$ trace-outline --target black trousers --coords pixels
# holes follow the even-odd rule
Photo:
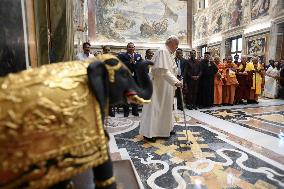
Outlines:
[[[181,94],[182,95],[184,94],[182,93],[180,88],[177,88],[175,92],[175,96],[177,99],[177,109],[182,110],[183,110],[183,106]],[[180,80],[182,80],[182,77],[178,75],[177,76],[178,80],[182,81]]]
[[[115,117],[115,107],[111,106],[109,108],[109,116],[114,117]]]
[[[188,102],[190,106],[196,106],[197,102],[197,98],[199,85],[199,81],[197,80],[190,80],[187,82],[188,90]]]
[[[131,105],[126,104],[124,106],[123,104],[124,115],[125,117],[129,115],[130,110],[129,109],[130,105],[132,108],[132,113],[133,115],[137,115],[138,113],[138,105],[134,104],[129,104]]]
[[[279,93],[279,98],[284,99],[284,86],[282,86],[281,88],[280,86]]]
[[[178,109],[182,110],[183,108],[182,100],[181,95],[183,95],[181,92],[180,88],[177,88],[175,92],[175,96],[177,99],[177,109]]]

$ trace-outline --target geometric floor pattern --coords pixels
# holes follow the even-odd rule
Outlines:
[[[211,110],[203,111],[201,112],[206,113],[219,118],[232,122],[257,131],[271,136],[278,137],[279,134],[282,130],[284,133],[284,105],[278,105],[276,106],[266,106],[250,108],[250,107],[237,108],[225,109]]]
[[[274,153],[269,153],[269,149],[262,149],[261,152],[267,150],[267,153],[259,153],[259,148],[256,143],[247,145],[249,141],[245,142],[247,146],[242,145],[242,141],[238,142],[221,130],[215,129],[204,123],[191,117],[187,112],[187,127],[185,127],[182,118],[182,114],[180,111],[177,117],[179,121],[175,123],[174,130],[176,134],[169,137],[159,139],[154,143],[144,141],[142,136],[139,135],[139,117],[123,118],[119,116],[115,118],[109,118],[106,122],[106,127],[108,131],[114,138],[114,142],[118,149],[124,149],[128,155],[132,162],[140,180],[144,188],[163,189],[174,189],[172,188],[187,189],[191,188],[195,189],[240,188],[249,189],[262,188],[284,188],[284,161],[280,161],[284,156],[275,153],[276,158],[269,158]],[[202,112],[221,119],[238,124],[242,126],[269,136],[278,137],[278,133],[283,127],[283,119],[284,105],[264,106],[260,105],[252,108],[248,106],[213,110],[206,110]],[[187,138],[191,141],[191,146],[187,145]]]
[[[185,144],[187,136],[183,126],[175,125],[175,131],[177,132],[176,136],[172,136],[168,139],[161,139],[154,143],[145,142],[138,133],[138,127],[131,131],[115,136],[117,144],[119,148],[126,148],[145,187],[146,188],[194,188],[195,186],[201,188],[237,188],[257,188],[261,186],[265,188],[279,188],[284,187],[284,171],[277,168],[248,153],[237,148],[219,139],[217,134],[211,132],[200,126],[190,126],[187,132],[189,138],[193,144],[189,148]],[[176,182],[178,179],[179,183]]]

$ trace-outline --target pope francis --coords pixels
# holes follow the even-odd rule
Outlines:
[[[155,54],[152,60],[154,63],[151,73],[152,74],[153,92],[151,102],[150,104],[143,106],[142,114],[142,118],[140,126],[140,134],[144,136],[144,139],[149,140],[147,141],[155,142],[155,137],[169,137],[173,128],[173,114],[174,92],[176,87],[182,87],[182,83],[178,80],[176,76],[177,72],[177,67],[174,59],[176,50],[179,44],[179,39],[175,36],[170,36],[166,41],[165,46],[159,49]]]

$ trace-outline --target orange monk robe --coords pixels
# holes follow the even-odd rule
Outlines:
[[[224,61],[223,64],[223,71],[222,69],[223,73],[223,78],[224,76],[223,80],[222,93],[222,103],[224,103],[226,96],[226,84],[225,86],[226,82],[226,78],[227,80],[226,76],[226,72],[227,68],[226,69],[227,61]]]
[[[215,75],[214,82],[214,103],[215,105],[219,105],[222,104],[222,90],[224,83],[223,84],[224,72],[224,68],[225,70],[224,64],[220,63],[217,65],[218,71]]]
[[[226,69],[226,81],[225,85],[226,95],[224,99],[223,103],[233,105],[234,103],[235,94],[236,88],[238,84],[237,78],[236,77],[236,73],[237,65],[234,63],[232,63],[228,64],[227,62]]]

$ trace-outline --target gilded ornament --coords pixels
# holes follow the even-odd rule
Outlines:
[[[0,188],[20,188],[24,185],[28,188],[45,188],[64,180],[69,179],[75,175],[93,167],[102,164],[108,160],[108,155],[107,140],[104,133],[100,108],[96,99],[89,89],[87,75],[87,67],[94,59],[92,60],[60,63],[43,66],[39,68],[25,71],[15,74],[11,74],[4,78],[0,78],[0,184]],[[114,83],[114,72],[123,65],[120,63],[116,66],[107,65],[110,81]],[[113,57],[100,56],[97,60],[102,61]]]

